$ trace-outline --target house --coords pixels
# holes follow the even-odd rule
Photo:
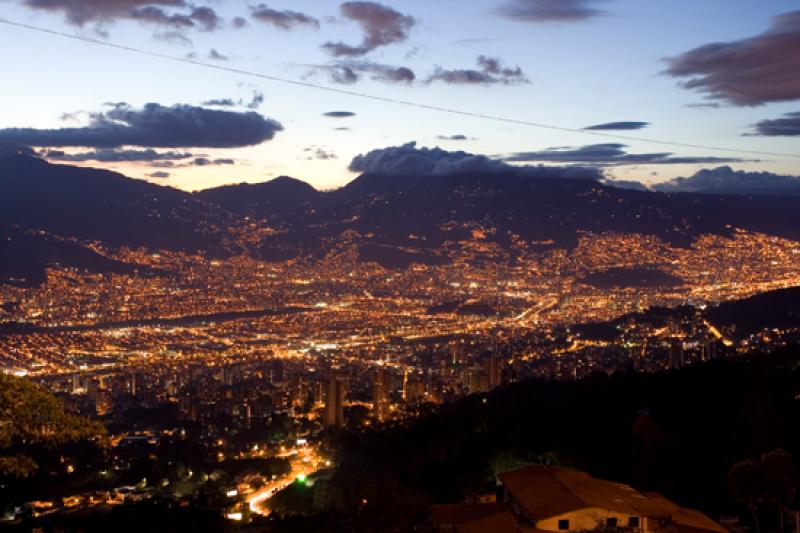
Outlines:
[[[672,533],[726,533],[725,529],[698,511],[681,507],[654,492],[640,492],[625,484],[597,479],[585,472],[565,468],[543,465],[534,465],[501,474],[499,478],[503,486],[503,502],[494,504],[471,504],[433,506],[432,519],[442,530],[459,532],[488,531],[494,533],[517,532],[573,532],[603,528],[607,529],[624,528],[648,533],[668,530]]]

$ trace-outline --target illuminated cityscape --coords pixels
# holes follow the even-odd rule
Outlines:
[[[210,0],[0,0],[4,106],[0,106],[0,530],[38,533],[308,532],[591,533],[800,533],[800,112],[800,11],[778,3],[726,0],[645,3],[628,0],[398,0],[234,2]]]

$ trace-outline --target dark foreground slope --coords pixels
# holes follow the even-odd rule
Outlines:
[[[527,381],[495,391],[483,397],[474,396],[421,419],[408,429],[390,428],[343,435],[338,443],[340,467],[330,480],[320,480],[311,487],[297,486],[273,500],[272,506],[285,514],[286,527],[313,524],[322,531],[343,528],[382,530],[400,524],[399,531],[425,519],[429,503],[459,502],[469,495],[494,490],[494,474],[530,462],[547,462],[586,470],[598,477],[628,482],[644,490],[657,490],[678,503],[705,511],[713,517],[738,511],[725,483],[732,464],[781,447],[800,459],[800,403],[795,398],[800,382],[800,350],[795,348],[776,355],[742,360],[716,361],[662,374],[635,374],[596,375],[575,383]]]

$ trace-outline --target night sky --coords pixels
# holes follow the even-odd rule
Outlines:
[[[720,166],[793,176],[800,174],[800,14],[797,3],[784,0],[672,0],[666,3],[637,0],[418,0],[340,3],[302,0],[260,3],[226,0],[186,3],[181,0],[0,0],[0,18],[92,39],[251,72],[429,105],[633,138],[596,137],[582,132],[556,131],[449,114],[312,89],[153,57],[3,24],[0,29],[4,105],[0,106],[0,146],[30,146],[53,162],[107,167],[132,176],[191,190],[240,181],[256,182],[291,174],[322,189],[340,186],[356,176],[348,167],[355,156],[386,147],[408,145],[481,154],[515,164],[579,165],[598,168],[608,178],[656,183]],[[795,158],[651,144],[645,138],[751,151],[798,154]]]

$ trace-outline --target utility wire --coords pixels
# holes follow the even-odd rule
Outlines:
[[[365,99],[445,113],[549,130],[596,136],[609,139],[648,143],[676,147],[733,153],[794,158],[800,159],[800,154],[795,154],[744,149],[738,149],[649,138],[629,136],[561,126],[474,112],[404,100],[333,87],[215,64],[186,57],[175,56],[77,35],[5,19],[0,17],[0,23],[10,26],[87,43],[175,62],[183,63],[260,79]]]

